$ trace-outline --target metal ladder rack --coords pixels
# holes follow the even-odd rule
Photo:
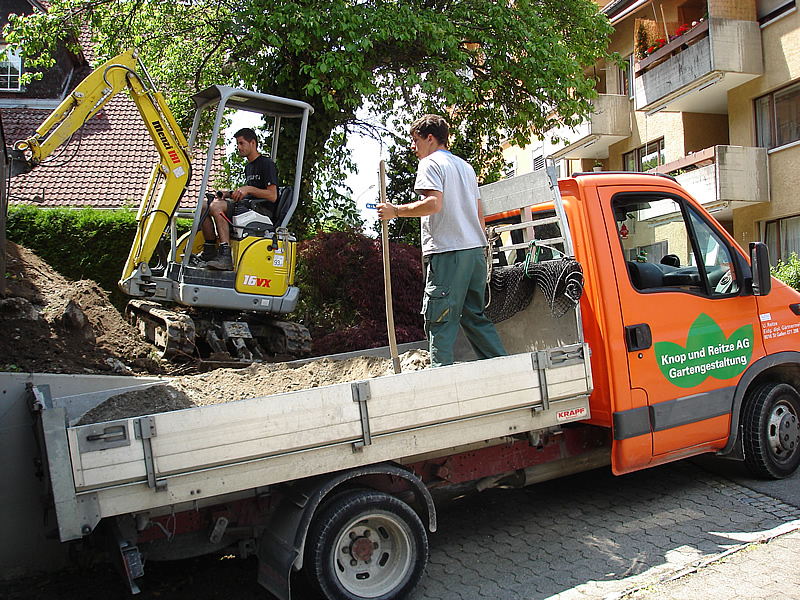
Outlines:
[[[555,166],[551,161],[546,168],[484,186],[480,188],[484,215],[493,215],[519,210],[521,222],[494,226],[493,231],[498,234],[516,231],[522,231],[524,241],[495,247],[495,253],[527,250],[532,242],[535,246],[551,248],[563,255],[574,256],[572,240],[557,180]],[[555,224],[559,227],[559,235],[537,240],[534,235],[534,227]],[[552,203],[555,211],[555,217],[548,214],[536,217],[531,209],[537,205]]]

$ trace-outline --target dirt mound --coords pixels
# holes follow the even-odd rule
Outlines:
[[[5,297],[0,298],[0,370],[27,372],[126,374],[162,374],[167,371],[157,358],[156,348],[145,342],[109,301],[107,293],[91,280],[70,281],[54,270],[33,252],[9,241],[6,245]]]
[[[186,366],[176,366],[158,360],[156,348],[145,341],[110,302],[105,291],[92,281],[71,281],[59,274],[33,252],[8,241],[7,257],[6,294],[0,301],[0,371],[72,373],[177,375],[186,371]],[[393,372],[392,360],[373,357],[361,357],[346,360],[318,359],[299,366],[282,363],[258,363],[243,369],[219,369],[206,373],[176,377],[169,384],[127,393],[110,399],[85,416],[83,422],[95,422],[161,412],[371,378]],[[427,351],[411,351],[402,357],[401,366],[403,371],[425,368],[429,362]]]
[[[127,392],[110,398],[84,415],[79,424],[87,424],[206,405],[217,404],[285,392],[368,379],[394,373],[392,360],[376,357],[359,357],[340,360],[323,358],[300,365],[290,365],[285,363],[263,364],[254,364],[242,369],[220,369],[202,374],[173,378],[167,385],[156,385],[146,389]],[[401,370],[404,372],[425,369],[429,363],[428,351],[412,350],[400,356]]]

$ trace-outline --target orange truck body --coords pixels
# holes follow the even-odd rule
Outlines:
[[[744,459],[742,444],[743,407],[756,388],[766,383],[786,383],[795,388],[800,380],[800,293],[773,278],[770,293],[760,296],[753,294],[748,256],[726,230],[672,178],[632,173],[589,173],[558,181],[576,258],[582,266],[585,280],[580,306],[584,339],[590,348],[594,390],[590,398],[591,417],[586,423],[610,429],[613,435],[611,459],[613,472],[620,474],[712,451],[732,458]],[[695,255],[694,267],[683,267],[695,278],[700,254],[711,264],[715,261],[704,250],[713,245],[715,258],[728,253],[727,261],[733,286],[718,292],[699,281],[656,275],[664,279],[645,285],[635,279],[633,271],[645,267],[656,272],[653,256],[632,256],[631,228],[638,228],[643,239],[660,245],[665,254],[668,244],[683,246],[671,231],[659,242],[658,227],[676,229],[680,222],[691,223],[684,255]],[[796,468],[798,451],[791,448],[798,435],[789,413],[787,446],[779,461],[785,458],[788,473]],[[681,210],[658,214],[647,228],[632,212],[656,212],[659,201]],[[553,211],[553,203],[532,207],[533,212]],[[719,267],[707,263],[708,281]],[[714,242],[703,247],[692,235]],[[487,215],[487,224],[493,221],[505,215]],[[777,426],[783,412],[771,417]],[[680,267],[657,267],[673,272]],[[642,330],[645,338],[636,340]]]

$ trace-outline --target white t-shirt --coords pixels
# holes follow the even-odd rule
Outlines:
[[[426,189],[442,192],[443,198],[441,212],[421,217],[421,231],[422,253],[426,255],[487,246],[487,241],[480,223],[478,204],[480,197],[475,171],[470,164],[446,150],[438,150],[420,160],[414,188],[415,192],[422,195]]]

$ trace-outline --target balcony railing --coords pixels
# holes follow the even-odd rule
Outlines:
[[[637,77],[669,58],[676,55],[685,49],[699,41],[700,39],[707,38],[709,34],[709,20],[704,20],[686,33],[674,39],[651,54],[645,57],[638,62],[634,64],[634,76]]]
[[[608,158],[608,146],[631,136],[631,119],[630,100],[627,96],[610,94],[601,94],[592,101],[594,112],[589,119],[575,129],[559,128],[554,135],[563,141],[563,146],[552,153],[555,158]]]
[[[719,145],[699,151],[681,159],[657,167],[651,172],[671,173],[686,190],[702,204],[720,209],[732,209],[755,203],[770,201],[766,148]]]
[[[727,91],[763,74],[763,65],[760,28],[758,22],[716,18],[710,18],[683,35],[675,39],[634,65],[634,94],[636,110],[652,113],[661,110],[719,114],[727,114]]]

